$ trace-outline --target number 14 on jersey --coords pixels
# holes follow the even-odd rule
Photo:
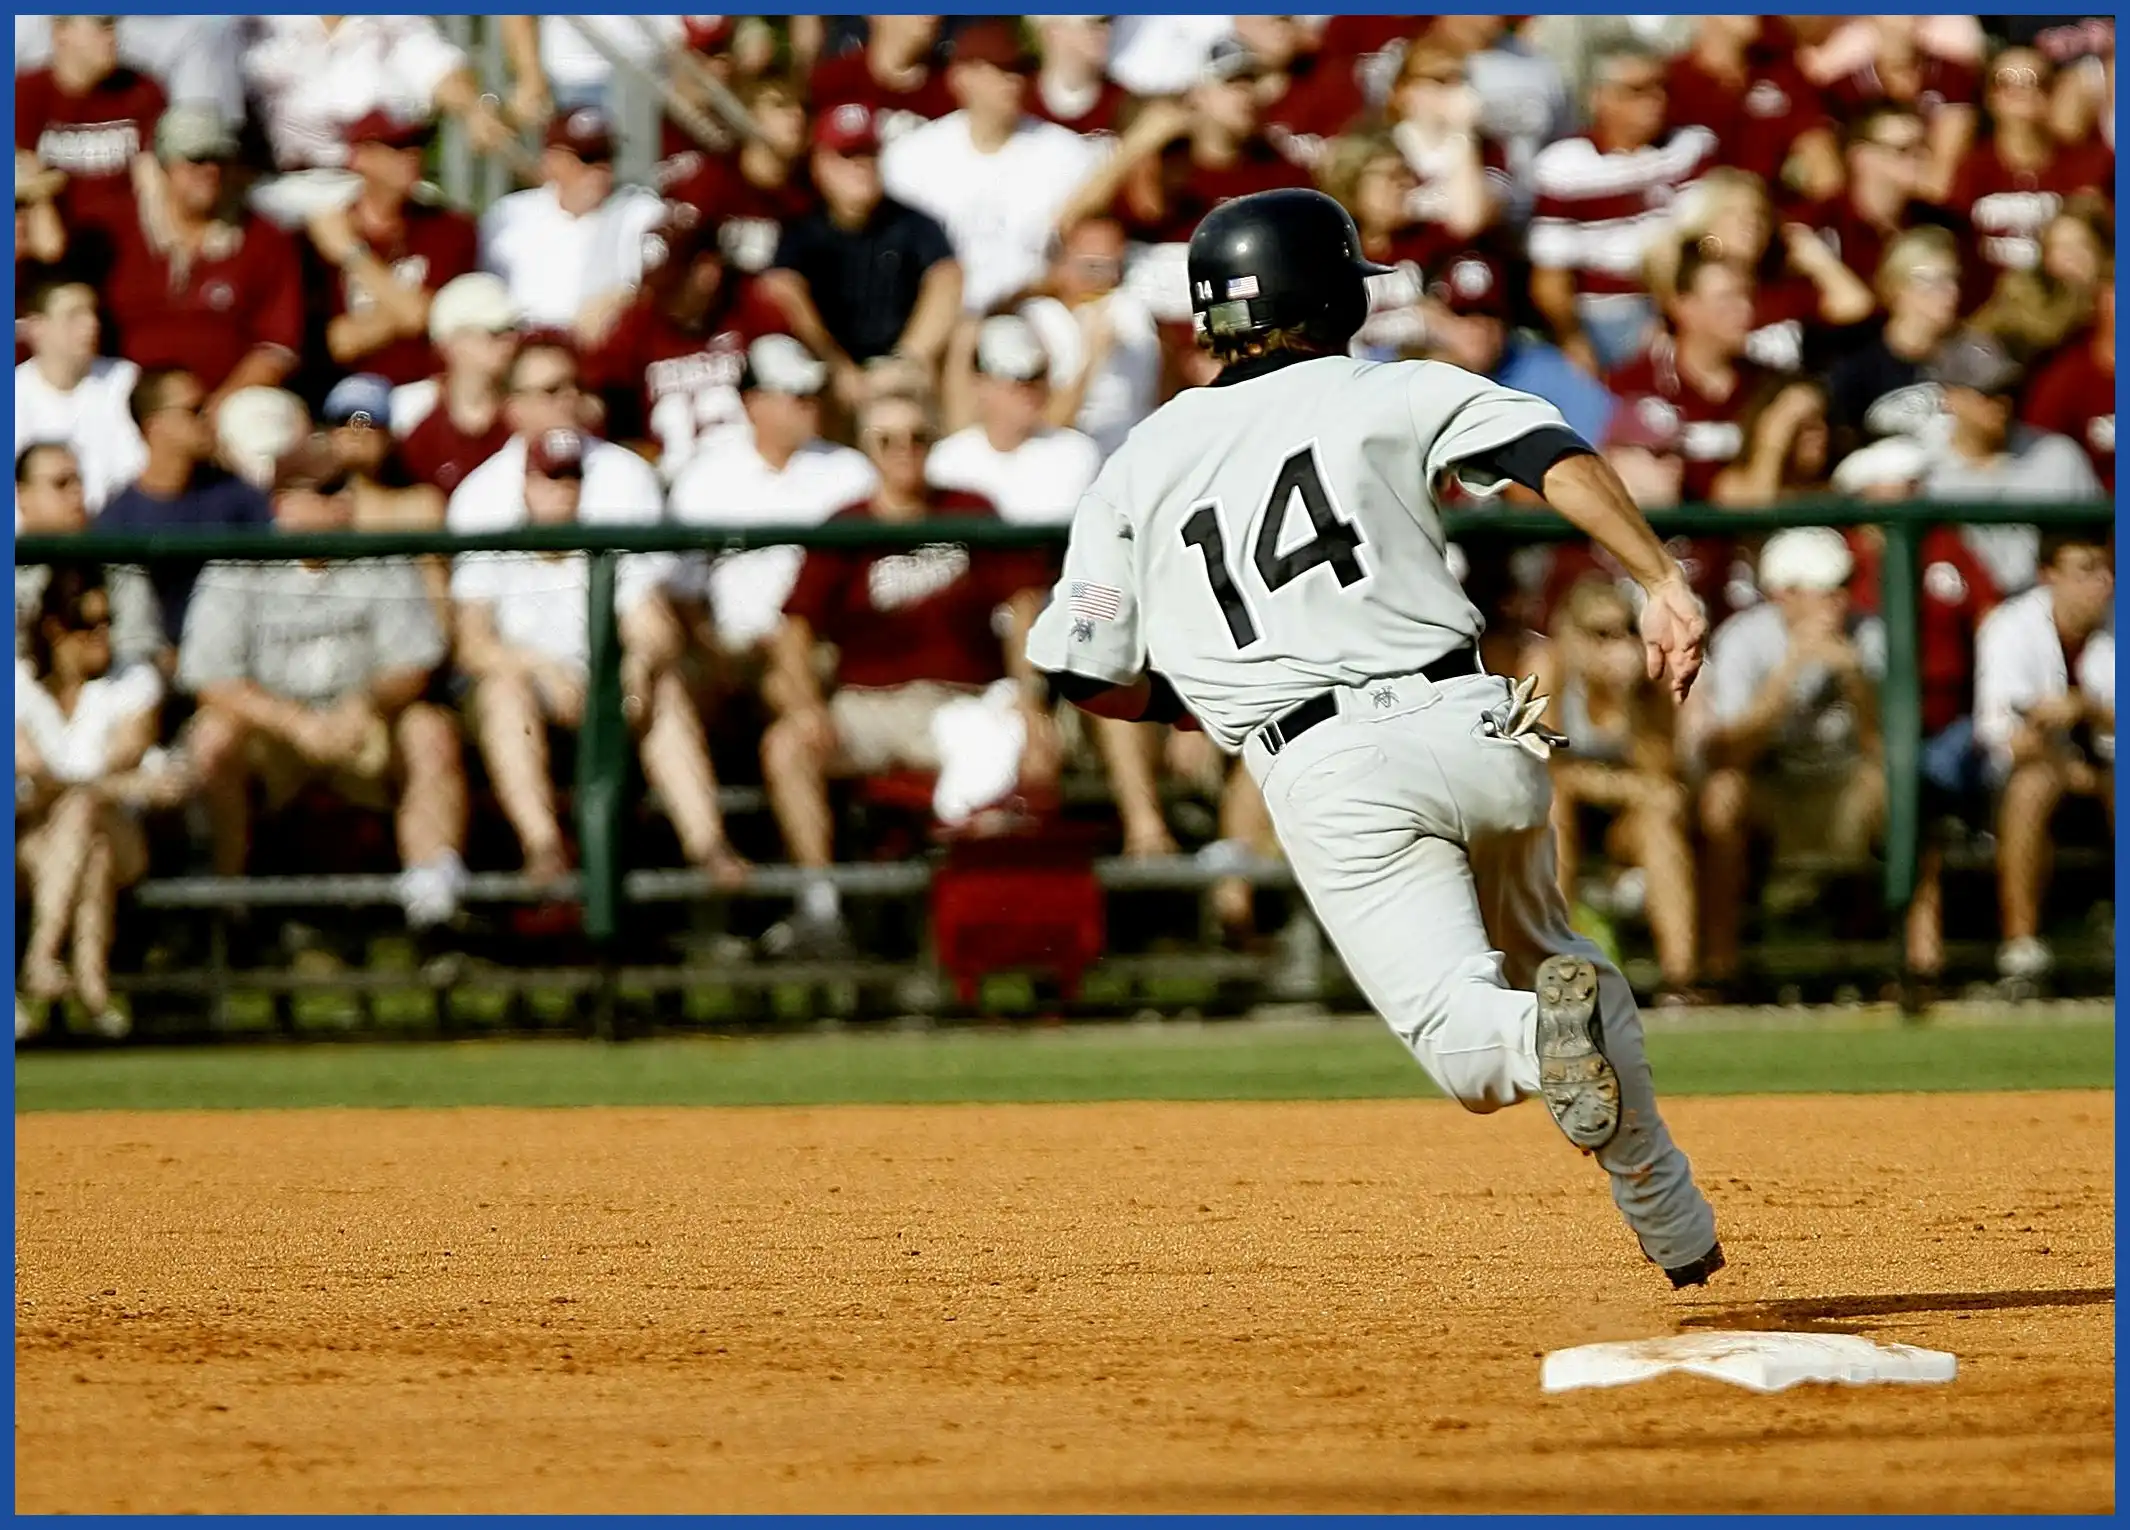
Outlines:
[[[1356,525],[1339,517],[1325,489],[1312,442],[1289,455],[1283,463],[1259,518],[1251,560],[1267,593],[1277,592],[1310,569],[1329,563],[1343,589],[1367,577],[1358,550],[1364,541]],[[1248,648],[1260,635],[1228,565],[1219,499],[1197,505],[1182,527],[1182,541],[1202,554],[1209,585],[1237,648]],[[1298,495],[1311,525],[1311,538],[1282,554],[1278,545],[1292,501]]]

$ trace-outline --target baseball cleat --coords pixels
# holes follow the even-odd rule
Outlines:
[[[1597,1011],[1598,978],[1592,962],[1572,956],[1552,956],[1541,963],[1536,976],[1537,1010],[1535,1038],[1541,1096],[1563,1133],[1577,1147],[1589,1153],[1606,1145],[1618,1131],[1621,1092],[1616,1071],[1600,1050]]]
[[[1704,1286],[1712,1274],[1725,1267],[1726,1261],[1719,1242],[1712,1245],[1708,1252],[1690,1263],[1665,1271],[1675,1291],[1690,1286]]]

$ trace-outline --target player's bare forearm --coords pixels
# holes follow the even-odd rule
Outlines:
[[[1543,491],[1547,504],[1613,556],[1646,590],[1680,575],[1678,567],[1612,467],[1596,454],[1578,453],[1556,462],[1544,476]]]

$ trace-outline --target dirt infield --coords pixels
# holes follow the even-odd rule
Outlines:
[[[17,1506],[20,1511],[1290,1510],[2112,1510],[2113,1095],[2086,1094],[1682,1100],[1670,1113],[1721,1213],[1733,1266],[1706,1295],[1683,1301],[1634,1253],[1597,1176],[1533,1106],[1483,1121],[1436,1102],[625,1111],[35,1115],[17,1117]],[[1963,1371],[1949,1388],[1805,1389],[1771,1398],[1678,1378],[1610,1394],[1540,1395],[1539,1352],[1582,1341],[1666,1333],[1680,1326],[1836,1328],[1955,1351]]]

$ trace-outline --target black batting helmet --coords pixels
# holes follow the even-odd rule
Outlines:
[[[1278,189],[1245,196],[1219,205],[1202,220],[1188,244],[1188,271],[1195,325],[1200,336],[1214,344],[1242,340],[1274,329],[1297,328],[1330,348],[1343,348],[1364,323],[1369,307],[1364,278],[1390,270],[1365,258],[1354,220],[1333,198],[1311,189]]]

